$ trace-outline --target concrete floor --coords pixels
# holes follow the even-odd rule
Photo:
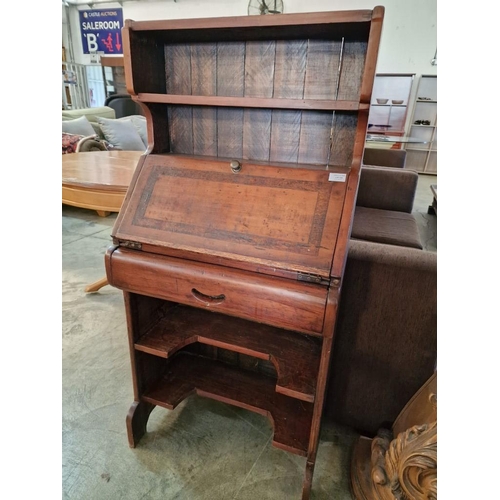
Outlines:
[[[62,274],[63,278],[62,309],[62,412],[62,478],[64,499],[101,500],[175,499],[180,500],[263,499],[284,500],[299,499],[305,464],[305,459],[271,447],[272,427],[266,418],[248,411],[196,396],[187,399],[173,411],[157,408],[151,414],[146,435],[135,450],[128,447],[125,419],[133,397],[124,308],[121,292],[107,285],[95,294],[84,294],[85,286],[105,276],[104,253],[111,242],[110,233],[117,215],[101,218],[93,211],[62,206]],[[312,492],[312,499],[351,499],[349,487],[349,463],[351,449],[358,436],[353,430],[326,422],[322,430]],[[436,177],[421,175],[414,210],[427,250],[436,251],[436,216],[426,214],[432,198],[429,186],[436,183]]]

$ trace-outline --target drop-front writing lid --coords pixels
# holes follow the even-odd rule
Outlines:
[[[136,242],[148,246],[149,251],[215,262],[222,258],[235,267],[276,269],[314,274],[328,279],[335,248],[347,182],[348,169],[304,166],[284,167],[251,162],[201,158],[179,155],[150,155],[145,158],[121,210],[113,231],[115,240]]]

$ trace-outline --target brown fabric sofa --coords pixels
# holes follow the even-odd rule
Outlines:
[[[414,200],[418,181],[418,174],[411,170],[382,167],[362,167],[352,228],[351,238],[362,240],[423,249],[417,223],[412,213]]]
[[[417,249],[371,242],[351,240],[342,287],[329,382],[329,387],[325,407],[325,416],[341,424],[349,426],[368,436],[374,435],[380,427],[391,425],[404,405],[432,374],[436,366],[437,348],[437,253]]]
[[[407,152],[403,149],[396,150],[375,148],[365,148],[363,158],[362,164],[370,166],[381,166],[395,168],[405,168]]]

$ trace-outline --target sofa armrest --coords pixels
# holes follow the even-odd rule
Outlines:
[[[364,207],[411,213],[413,209],[413,205],[418,181],[418,175],[415,171],[380,167],[373,167],[363,166],[361,172],[356,205]]]

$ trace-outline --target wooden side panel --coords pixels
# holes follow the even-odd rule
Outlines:
[[[126,74],[127,90],[132,94],[136,94],[141,92],[164,93],[166,89],[165,66],[165,55],[162,46],[155,41],[144,36],[144,34],[128,30],[125,31],[129,40],[126,44],[124,38],[124,50],[127,54],[130,50],[130,57],[125,57],[124,62],[126,69]],[[132,66],[130,60],[134,60],[134,64]]]
[[[367,42],[352,41],[346,40],[344,46],[341,64],[341,70],[339,88],[338,99],[343,100],[358,100],[360,96],[362,79],[365,61],[367,46]]]
[[[151,138],[154,143],[154,148],[152,152],[160,154],[170,152],[170,140],[168,126],[168,112],[164,105],[157,104],[148,104],[146,107],[145,116],[150,115],[148,121],[148,139],[151,144]]]
[[[217,47],[217,95],[222,96],[229,96],[242,97],[244,93],[245,49],[245,43],[240,42],[219,43]],[[243,109],[237,108],[220,107],[217,111],[217,156],[229,158],[243,158]]]

